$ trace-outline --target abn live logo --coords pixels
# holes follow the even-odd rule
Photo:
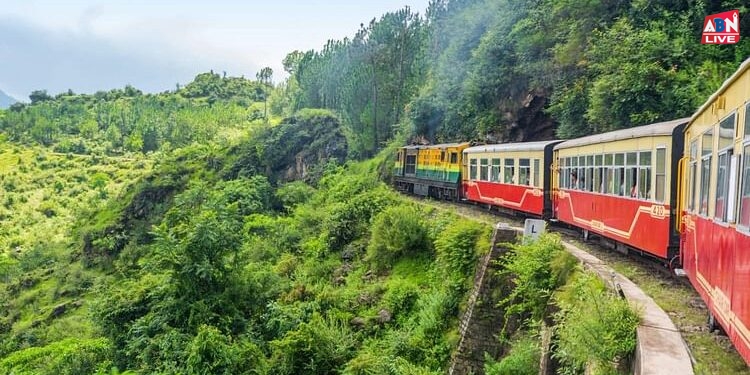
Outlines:
[[[739,29],[739,10],[730,10],[732,11],[723,12],[705,17],[701,42],[703,44],[734,44],[738,42],[740,38]]]

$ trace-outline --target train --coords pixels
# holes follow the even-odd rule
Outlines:
[[[706,304],[709,312],[708,323],[711,329],[722,328],[743,358],[750,365],[750,198],[750,59],[747,59],[691,117],[565,140],[477,145],[467,142],[445,144],[404,146],[397,150],[392,172],[395,187],[404,192],[437,199],[469,202],[511,214],[544,219],[575,229],[586,239],[594,236],[613,249],[623,252],[634,252],[655,259],[677,274],[686,276]]]

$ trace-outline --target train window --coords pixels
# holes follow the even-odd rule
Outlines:
[[[504,161],[504,169],[503,174],[504,182],[510,184],[515,183],[514,159],[506,158]]]
[[[695,140],[691,143],[690,150],[690,165],[688,181],[689,181],[688,208],[689,211],[694,212],[695,206],[697,178],[697,152],[698,154],[697,140]]]
[[[746,138],[750,138],[750,102],[748,103],[747,103],[745,107],[744,118],[744,137]],[[745,155],[747,154],[742,154]]]
[[[572,167],[570,170],[570,183],[568,187],[571,189],[577,189],[578,187],[578,172],[577,167],[578,163],[578,159],[577,157],[574,157],[570,158]]]
[[[600,193],[605,194],[609,194],[611,193],[612,177],[612,168],[607,167],[603,167],[605,168],[602,168],[602,179],[600,187]]]
[[[718,149],[722,150],[728,147],[732,146],[735,133],[735,125],[736,113],[733,113],[727,117],[720,122],[719,133],[719,145]]]
[[[625,167],[615,167],[615,182],[614,187],[616,190],[616,195],[621,196],[625,195]]]
[[[574,170],[571,166],[572,166],[573,160],[572,158],[567,158],[566,178],[567,178],[566,186],[565,187],[570,189],[573,185],[573,178],[572,174]]]
[[[624,170],[625,154],[619,153],[614,155],[614,161],[615,167],[613,171],[614,173],[614,182],[613,189],[612,193],[621,196],[625,195],[624,182]]]
[[[586,171],[585,186],[585,190],[591,192],[593,191],[594,181],[594,160],[593,156],[586,156]]]
[[[666,148],[659,148],[656,150],[655,183],[656,183],[655,190],[655,200],[658,202],[665,202],[666,171]]]
[[[702,158],[701,163],[701,169],[700,200],[699,213],[703,215],[708,215],[709,196],[711,173],[711,155],[713,148],[713,129],[710,129],[701,136],[701,154]]]
[[[500,182],[500,159],[498,158],[493,158],[491,161],[491,169],[490,178],[492,182]]]
[[[456,152],[451,152],[450,157],[450,162],[451,164],[455,164],[458,163],[458,159],[457,157],[458,153]]]
[[[715,214],[715,218],[726,222],[729,203],[728,201],[729,179],[730,164],[732,159],[730,150],[721,153],[718,157],[717,184],[716,187]]]
[[[710,170],[711,160],[711,154],[709,154],[701,160],[701,169],[700,202],[699,213],[702,215],[708,215],[709,197]]]
[[[477,178],[477,159],[473,158],[471,160],[470,158],[469,178],[471,180],[476,180]]]
[[[651,175],[652,168],[651,151],[645,152],[640,152],[639,157],[639,172],[637,184],[638,184],[638,198],[643,199],[652,200],[651,191]]]
[[[414,175],[416,172],[416,167],[417,155],[406,155],[405,165],[405,169],[404,173]]]
[[[602,167],[603,159],[602,155],[595,155],[594,160],[594,167],[595,165],[594,174],[593,187],[595,192],[602,193],[602,179],[603,169]]]
[[[540,187],[539,181],[540,165],[540,160],[538,159],[534,159],[533,162],[533,186]]]
[[[443,162],[445,161],[445,151],[441,151],[440,156],[440,161]]]
[[[742,187],[741,196],[739,204],[739,212],[738,223],[745,228],[750,228],[750,144],[744,146],[742,170]]]
[[[531,168],[530,159],[519,159],[519,179],[516,183],[523,185],[531,185]]]
[[[616,154],[615,155],[615,165],[618,166],[624,166],[624,154],[620,153]]]
[[[613,194],[613,168],[610,167],[613,165],[613,154],[604,154],[604,163],[605,167],[603,172],[602,183],[602,188],[601,192],[604,194]]]
[[[703,156],[707,155],[711,153],[713,149],[713,134],[712,129],[711,129],[707,131],[702,135],[701,146],[701,156]]]
[[[638,154],[635,152],[631,152],[626,154],[626,163],[628,167],[626,170],[625,179],[625,183],[623,189],[626,193],[628,197],[636,198],[638,189],[637,185],[638,179],[637,181],[638,175],[637,158]]]
[[[488,159],[484,158],[480,158],[480,178],[478,178],[482,181],[488,181],[488,171],[489,167],[488,163]]]
[[[632,166],[637,165],[637,153],[635,152],[630,152],[626,154],[626,160],[627,164],[625,165]]]

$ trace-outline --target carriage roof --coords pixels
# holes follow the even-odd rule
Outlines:
[[[689,118],[683,118],[674,120],[618,130],[569,140],[561,143],[554,147],[556,150],[593,144],[611,142],[644,137],[657,136],[671,136],[676,127],[688,122]]]

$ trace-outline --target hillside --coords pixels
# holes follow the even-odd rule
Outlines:
[[[372,19],[349,38],[329,41],[319,50],[289,52],[283,63],[289,77],[275,86],[259,72],[257,81],[209,72],[198,74],[190,83],[162,93],[145,93],[131,86],[88,94],[32,92],[29,101],[0,112],[0,373],[31,374],[127,373],[242,374],[444,374],[458,339],[458,317],[467,299],[476,260],[488,250],[490,226],[398,195],[386,185],[395,148],[408,142],[486,141],[495,142],[567,138],[690,115],[750,52],[750,38],[730,46],[701,46],[699,27],[705,15],[733,6],[746,15],[748,7],[738,0],[705,3],[583,2],[572,1],[432,0],[423,15],[406,8]],[[538,362],[535,331],[552,310],[553,297],[567,304],[567,313],[584,310],[574,292],[553,296],[574,267],[552,239],[536,255],[546,259],[522,259],[515,265],[518,276],[526,271],[533,303],[520,304],[500,295],[526,336],[510,338],[517,349],[509,362],[486,362],[499,374],[521,356],[526,369]],[[633,351],[632,327],[620,326],[616,350],[598,359],[605,370]],[[577,357],[567,357],[570,374],[589,365],[581,333],[570,329],[568,337]],[[593,285],[596,296],[610,301],[603,288],[583,275],[575,288]],[[594,321],[602,335],[610,324]],[[634,317],[626,306],[617,312]],[[740,28],[750,30],[746,16]]]
[[[474,258],[487,250],[488,228],[477,223],[460,223],[461,231],[442,231],[461,222],[460,217],[410,204],[377,180],[382,159],[340,168],[347,147],[337,118],[324,110],[303,111],[273,127],[259,128],[229,146],[192,146],[142,160],[59,155],[34,156],[35,150],[18,146],[4,155],[3,189],[12,205],[4,217],[17,231],[7,239],[16,250],[2,254],[4,315],[0,316],[0,370],[24,373],[88,373],[114,366],[143,373],[165,372],[258,373],[284,374],[346,372],[356,373],[375,368],[394,373],[440,373],[446,366],[456,338],[458,308],[470,284]],[[462,256],[446,254],[445,243],[461,243]],[[46,175],[59,167],[71,175]],[[42,236],[24,237],[19,233],[46,233]],[[307,180],[312,186],[299,181],[283,183],[290,178]]]
[[[0,109],[4,109],[8,108],[12,105],[17,102],[17,100],[11,97],[1,90],[0,91]]]

